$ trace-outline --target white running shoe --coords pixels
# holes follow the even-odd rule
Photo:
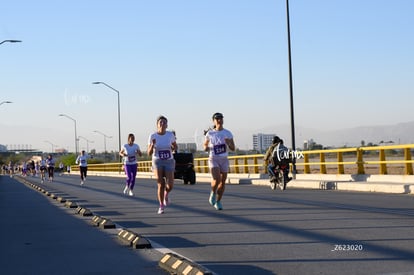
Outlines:
[[[134,196],[134,192],[133,194],[132,190],[128,190],[130,191],[128,192],[129,196]]]
[[[124,194],[127,194],[129,190],[128,186],[125,186],[124,190],[123,191]]]
[[[165,192],[164,195],[164,206],[167,206],[171,204],[171,202],[168,196],[168,192]]]
[[[82,186],[84,183],[83,179],[82,181],[81,179],[80,185]]]
[[[164,214],[164,206],[160,206],[157,213],[160,214]]]

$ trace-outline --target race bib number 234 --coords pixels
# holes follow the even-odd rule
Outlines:
[[[215,145],[214,147],[214,151],[215,155],[218,155],[226,152],[226,146],[225,144],[221,144],[219,145]]]

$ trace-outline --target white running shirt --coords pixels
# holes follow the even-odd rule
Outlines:
[[[128,144],[124,144],[123,148],[127,156],[123,157],[123,163],[127,165],[129,165],[136,164],[137,162],[136,156],[138,151],[140,151],[140,149],[139,145],[134,143],[135,144],[130,145]]]
[[[87,167],[87,162],[88,156],[86,155],[79,155],[76,161],[76,164],[79,164],[80,167]]]
[[[152,159],[160,159],[164,160],[173,159],[172,149],[172,145],[176,140],[175,136],[172,132],[168,131],[165,131],[167,132],[163,135],[157,134],[159,133],[154,133],[150,135],[148,141],[148,145],[150,145],[151,144],[153,139],[157,140],[156,141],[154,148]]]
[[[205,139],[209,141],[209,156],[211,157],[215,156],[226,157],[228,156],[227,143],[226,145],[225,139],[232,139],[233,137],[232,133],[228,130],[226,129],[218,130],[214,130],[214,129],[208,131],[205,137]]]

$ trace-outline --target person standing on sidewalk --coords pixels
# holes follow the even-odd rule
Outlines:
[[[177,150],[176,138],[173,132],[167,131],[168,123],[167,117],[162,116],[157,117],[157,131],[150,135],[148,141],[148,150],[147,148],[148,155],[152,155],[152,168],[157,179],[158,188],[157,193],[159,204],[158,214],[163,214],[166,206],[170,204],[169,194],[173,188],[174,181],[175,161],[172,153]]]
[[[83,185],[86,179],[87,175],[87,160],[89,157],[90,156],[86,155],[84,150],[82,150],[81,153],[82,154],[78,156],[75,163],[78,165],[79,165],[81,182],[80,181],[80,185]],[[62,169],[63,171],[63,168]]]
[[[119,154],[123,159],[123,164],[126,176],[126,185],[124,189],[123,193],[132,196],[134,195],[133,191],[137,172],[137,160],[136,156],[142,156],[142,153],[140,149],[139,145],[134,143],[135,139],[134,133],[133,135],[132,133],[128,135],[128,143],[123,146]]]
[[[223,128],[223,117],[222,113],[215,113],[212,118],[214,125],[214,129],[209,129],[205,135],[204,148],[205,151],[209,151],[209,165],[211,176],[212,174],[211,190],[209,198],[209,203],[217,210],[223,210],[221,200],[225,190],[225,184],[229,170],[228,149],[235,151],[235,145],[232,133],[228,130]]]

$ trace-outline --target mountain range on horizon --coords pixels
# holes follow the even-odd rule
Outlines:
[[[309,128],[298,126],[295,127],[295,133],[296,147],[300,148],[303,146],[304,142],[311,139],[318,144],[321,144],[325,147],[340,147],[345,146],[350,147],[361,146],[362,141],[364,141],[365,145],[369,143],[378,144],[382,143],[389,144],[410,144],[414,143],[414,121],[410,121],[411,122],[398,123],[391,125],[361,126],[357,127],[332,130],[328,130]],[[291,145],[291,127],[287,124],[282,125],[271,126],[264,128],[258,129],[255,134],[261,133],[266,134],[275,134],[285,140],[286,145]]]

